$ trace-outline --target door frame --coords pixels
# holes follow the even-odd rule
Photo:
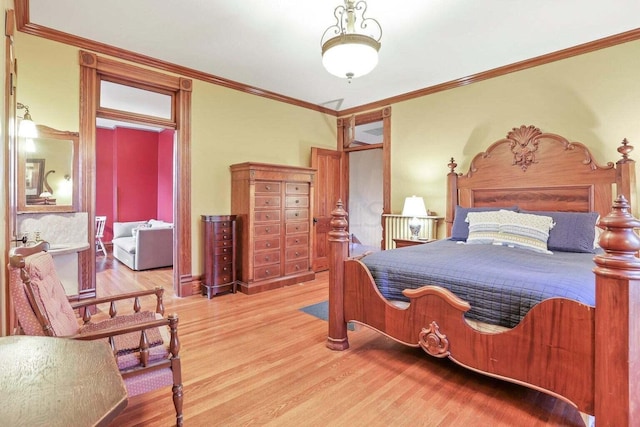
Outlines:
[[[172,76],[99,56],[94,53],[80,50],[79,54],[80,72],[80,175],[86,185],[80,195],[80,208],[88,213],[89,221],[89,242],[95,241],[94,217],[95,213],[95,196],[96,180],[95,169],[96,119],[98,115],[115,119],[124,118],[128,121],[147,123],[175,129],[174,152],[173,204],[174,222],[173,257],[173,288],[176,296],[180,297],[192,295],[191,226],[191,179],[190,175],[191,163],[190,155],[191,139],[191,100],[192,80],[184,78]],[[103,79],[138,88],[171,95],[173,99],[172,117],[168,120],[155,117],[141,115],[100,108],[100,83]],[[81,253],[79,261],[83,275],[81,282],[88,289],[96,289],[95,245],[90,245],[90,249]]]
[[[346,211],[349,212],[349,152],[356,151],[382,148],[383,176],[383,210],[382,214],[387,214],[391,213],[391,106],[387,106],[379,110],[343,117],[337,119],[337,150],[344,152],[343,172],[341,178],[344,191],[344,196],[346,200],[343,201]],[[383,137],[382,144],[373,144],[366,146],[350,147],[355,137],[355,126],[374,122],[383,121]],[[385,247],[385,234],[383,217],[381,215],[382,235],[382,248]]]

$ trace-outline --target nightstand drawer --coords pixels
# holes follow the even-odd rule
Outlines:
[[[274,224],[272,225],[256,225],[254,229],[254,230],[256,237],[265,236],[275,235],[279,235],[280,231],[280,225],[278,224]]]
[[[286,234],[290,234],[308,232],[309,230],[309,223],[307,222],[293,222],[291,223],[287,223],[286,226]]]
[[[308,183],[286,183],[286,185],[285,190],[286,194],[309,194],[309,189],[310,187]]]
[[[258,193],[279,193],[280,191],[280,182],[256,182],[255,187],[255,192]]]
[[[254,211],[254,218],[255,222],[274,222],[280,220],[280,210],[265,210],[263,211]]]
[[[276,250],[277,251],[269,251],[256,253],[254,257],[254,263],[255,267],[270,264],[279,263],[280,259],[280,251]]]

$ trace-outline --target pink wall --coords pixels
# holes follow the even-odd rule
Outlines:
[[[107,222],[105,226],[103,241],[107,242],[111,241],[113,234],[112,228],[114,208],[114,163],[114,133],[111,129],[96,128],[96,185],[97,189],[96,200],[96,215],[107,215]]]
[[[173,222],[173,156],[174,130],[164,130],[158,134],[158,195],[157,218],[167,222]]]
[[[109,242],[113,238],[112,225],[114,221],[132,221],[154,219],[162,219],[172,223],[173,199],[172,187],[173,177],[173,130],[155,132],[118,127],[113,130],[98,128],[96,134],[96,215],[107,215],[104,241]]]

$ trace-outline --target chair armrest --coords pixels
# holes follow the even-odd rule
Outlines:
[[[118,313],[114,302],[129,299],[134,299],[133,306],[134,312],[139,312],[141,308],[139,298],[143,296],[156,295],[156,312],[164,316],[164,308],[163,299],[164,289],[160,287],[157,287],[152,290],[139,291],[111,296],[94,298],[80,301],[70,302],[71,306],[74,310],[96,305],[107,303],[111,303],[110,309],[109,311],[110,317],[115,317]],[[86,324],[91,320],[91,314],[89,310],[84,310],[83,319]]]

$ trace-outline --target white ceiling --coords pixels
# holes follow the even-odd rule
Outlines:
[[[351,108],[425,88],[620,33],[640,27],[640,0],[368,0],[367,16],[378,20],[383,29],[379,65],[373,72],[348,84],[346,80],[329,75],[322,67],[320,39],[325,29],[334,23],[333,10],[343,0],[108,0],[30,0],[30,22],[184,66],[243,84],[335,110]]]

